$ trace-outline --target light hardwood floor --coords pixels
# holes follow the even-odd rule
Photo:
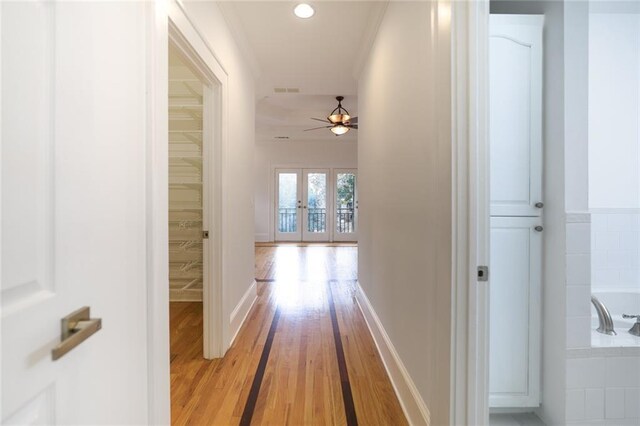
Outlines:
[[[345,246],[333,247],[311,246],[306,247],[283,246],[279,247],[256,247],[256,278],[258,282],[258,299],[233,345],[223,359],[211,361],[202,360],[202,304],[177,302],[171,304],[171,360],[172,424],[217,425],[256,424],[274,425],[349,424],[371,425],[403,425],[407,423],[367,327],[354,299],[355,281],[357,274],[357,248]]]

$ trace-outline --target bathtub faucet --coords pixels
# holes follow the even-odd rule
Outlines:
[[[636,319],[636,322],[629,331],[630,334],[640,337],[640,315],[636,315],[622,314],[623,318],[628,319]]]
[[[599,321],[599,326],[596,331],[603,334],[610,335],[616,335],[617,333],[615,332],[612,318],[607,308],[599,299],[592,295],[591,297],[591,301],[595,308],[598,315]]]

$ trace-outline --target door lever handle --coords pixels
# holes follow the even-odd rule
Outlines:
[[[73,349],[89,337],[101,329],[101,318],[90,319],[90,307],[82,307],[61,319],[61,343],[52,349],[52,358],[54,361],[60,358]]]

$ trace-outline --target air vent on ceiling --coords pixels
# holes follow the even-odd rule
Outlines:
[[[273,89],[275,93],[299,93],[301,89],[297,88],[283,88],[277,87]]]
[[[273,138],[278,139],[289,139],[289,137],[287,136],[276,136]]]

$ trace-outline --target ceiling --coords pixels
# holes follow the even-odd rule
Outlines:
[[[293,9],[300,2],[282,1],[239,1],[233,2],[221,2],[221,9],[241,49],[245,52],[257,78],[257,100],[256,123],[257,140],[274,140],[278,135],[297,140],[334,140],[335,136],[327,129],[303,133],[306,128],[322,126],[320,122],[310,120],[310,117],[325,118],[337,105],[334,96],[341,95],[345,96],[344,106],[353,116],[357,115],[357,81],[354,75],[363,60],[363,52],[367,51],[384,10],[384,2],[366,1],[311,1],[316,13],[311,19],[299,19],[293,13]],[[345,140],[355,140],[357,131],[351,131],[339,138]],[[294,89],[295,93],[276,93],[276,89]]]

